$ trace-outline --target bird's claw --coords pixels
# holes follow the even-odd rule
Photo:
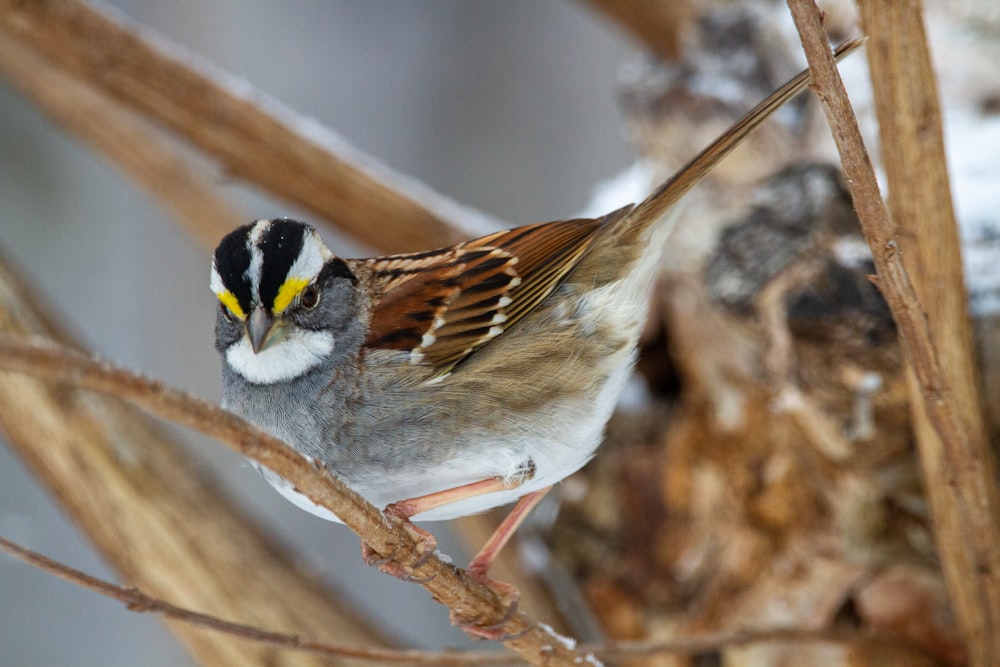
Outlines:
[[[496,594],[505,608],[505,614],[498,620],[489,624],[482,624],[479,617],[470,620],[459,618],[453,611],[450,616],[451,623],[460,628],[473,638],[504,642],[519,638],[528,632],[531,627],[515,633],[504,632],[502,629],[517,613],[520,596],[519,591],[512,585],[489,578],[484,572],[466,570],[466,575],[488,588]]]
[[[397,562],[396,556],[399,551],[398,544],[389,555],[384,555],[376,552],[366,543],[362,543],[362,556],[367,564],[376,568],[385,573],[407,582],[424,583],[431,580],[435,575],[431,575],[427,577],[414,577],[413,572],[427,563],[435,551],[436,547],[436,538],[430,533],[412,524],[405,508],[396,503],[386,507],[384,513],[393,525],[405,531],[414,542],[417,557],[412,563],[404,564]]]

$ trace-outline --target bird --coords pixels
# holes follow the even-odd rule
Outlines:
[[[640,203],[601,216],[526,225],[435,250],[359,259],[341,258],[329,250],[313,225],[287,218],[263,219],[237,228],[222,239],[213,255],[210,286],[217,298],[216,347],[222,359],[222,405],[280,439],[336,476],[396,520],[445,520],[516,502],[515,507],[465,570],[485,582],[489,566],[520,523],[551,487],[588,463],[598,447],[607,421],[636,361],[638,336],[646,314],[648,293],[680,199],[759,124],[810,83],[804,71],[770,95]],[[270,470],[260,467],[267,481],[295,504],[325,519],[339,520]],[[861,44],[856,39],[838,48],[840,58]],[[434,541],[420,530],[430,550]]]

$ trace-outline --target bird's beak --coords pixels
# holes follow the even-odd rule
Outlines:
[[[283,336],[285,325],[284,321],[280,319],[275,319],[263,308],[259,306],[254,308],[248,321],[246,327],[253,351],[256,355],[271,344],[280,340]]]

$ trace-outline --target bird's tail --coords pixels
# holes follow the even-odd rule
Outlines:
[[[614,225],[619,229],[637,235],[662,218],[687,193],[707,175],[717,164],[743,142],[762,122],[805,88],[811,81],[808,70],[804,70],[772,93],[735,123],[712,143],[662,184],[642,202],[632,209],[627,223]],[[842,43],[835,51],[835,57],[840,60],[859,48],[866,38],[858,38]]]

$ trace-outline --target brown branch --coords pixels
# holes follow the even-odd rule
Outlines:
[[[61,506],[123,580],[158,595],[177,595],[187,606],[262,626],[307,633],[329,641],[387,644],[380,631],[362,621],[354,605],[336,603],[334,592],[295,566],[295,559],[269,540],[200,470],[185,446],[141,413],[117,400],[65,387],[54,387],[26,376],[0,372],[0,434],[39,479],[53,491]],[[170,623],[169,628],[196,660],[205,664],[274,665],[274,649]],[[41,333],[55,335],[35,297],[0,263],[0,334],[22,336]],[[282,656],[283,664],[308,666],[326,663],[311,655]]]
[[[113,102],[55,68],[15,40],[0,39],[0,72],[40,109],[66,131],[86,144],[98,155],[102,155],[126,177],[132,180],[157,202],[208,252],[212,251],[220,238],[237,226],[246,222],[246,218],[235,210],[212,184],[212,178],[198,168],[152,126],[122,106]]]
[[[198,241],[203,250],[210,252],[223,235],[248,219],[231,209],[211,176],[198,169],[173,142],[166,140],[161,129],[141,118],[142,108],[135,112],[106,93],[104,77],[81,77],[60,64],[42,57],[25,42],[15,39],[0,39],[0,71],[60,127],[91,147],[127,177],[138,184]],[[520,567],[504,567],[515,560],[513,551],[502,552],[496,568],[522,591],[522,602],[540,613],[548,623],[560,629],[556,605],[536,579]],[[243,124],[260,133],[262,144],[289,151],[290,162],[305,151],[299,141],[286,142],[280,122],[266,123],[257,117],[268,112],[263,107],[253,113],[239,105],[232,113],[237,126]],[[392,217],[380,223],[378,237],[366,239],[381,250],[392,251],[445,242],[435,226],[426,232],[410,224],[409,241],[399,242]],[[409,186],[406,195],[436,210],[438,219],[452,218],[456,238],[480,229],[463,223],[475,219],[426,189]],[[167,63],[157,47],[147,45],[144,49],[125,50],[118,56],[123,60],[138,61],[134,69],[191,68],[191,61]],[[119,38],[125,29],[96,15],[90,22],[93,33],[91,45],[100,45]],[[209,92],[201,95],[201,105],[218,105],[217,98],[228,99],[229,93],[208,78],[202,82]],[[491,517],[478,515],[455,524],[460,533],[470,526],[496,526]],[[333,148],[347,150],[346,161],[331,154],[328,159],[341,162],[348,171],[356,154],[337,143]],[[361,215],[356,224],[374,230],[373,221]],[[85,5],[66,5],[88,17],[92,12]],[[388,188],[400,186],[399,179],[387,175]],[[183,81],[205,77],[202,73],[191,71]],[[43,29],[61,29],[62,22],[46,23]],[[157,110],[164,109],[162,99],[152,98]],[[328,175],[340,183],[343,175],[335,171]],[[135,39],[144,40],[149,36],[136,30]],[[240,151],[255,151],[259,148],[252,143]],[[380,197],[379,190],[369,188],[368,195]],[[355,214],[349,206],[344,212],[351,220]],[[355,177],[363,181],[370,176],[359,172]],[[331,146],[325,143],[318,148],[328,150]],[[36,36],[35,41],[53,42]],[[0,34],[5,30],[0,16]],[[83,35],[73,35],[73,39],[84,39]],[[143,57],[151,61],[142,66]],[[64,42],[52,48],[64,48]],[[281,118],[293,118],[287,112]]]
[[[514,662],[510,654],[439,651],[398,650],[338,645],[303,638],[299,635],[262,630],[254,626],[226,621],[211,615],[197,612],[174,605],[131,586],[116,585],[85,573],[0,537],[0,550],[50,574],[99,594],[121,602],[132,612],[156,614],[200,628],[226,633],[248,641],[263,643],[274,647],[322,655],[356,659],[370,662],[417,665],[508,665]]]
[[[935,86],[917,2],[862,4],[866,24],[873,32],[869,49],[888,174],[893,194],[894,225],[882,201],[869,158],[827,44],[819,12],[811,0],[788,0],[811,68],[816,93],[821,100],[841,156],[844,173],[875,262],[881,290],[893,314],[912,373],[915,430],[934,520],[933,527],[948,589],[973,666],[1000,665],[1000,534],[995,520],[1000,513],[995,461],[986,437],[968,327],[957,236],[948,191]]]
[[[410,251],[446,245],[488,231],[485,217],[379,165],[315,123],[306,121],[259,94],[228,85],[224,78],[190,55],[178,56],[179,49],[167,51],[145,39],[139,29],[129,28],[79,0],[0,0],[0,35],[36,52],[67,76],[158,123],[216,159],[230,174],[257,184],[335,224],[365,242],[384,251]]]
[[[371,662],[420,665],[512,665],[512,657],[508,654],[477,652],[400,650],[352,647],[311,640],[299,635],[269,631],[181,608],[130,586],[116,585],[85,573],[0,537],[0,550],[26,563],[69,582],[123,603],[132,612],[158,614],[204,629],[230,634],[245,640],[296,651],[348,658]],[[677,640],[621,641],[587,645],[586,650],[607,659],[622,659],[670,654],[688,654],[705,653],[758,643],[777,642],[787,643],[836,642],[851,644],[879,641],[895,645],[901,650],[919,652],[919,648],[893,637],[883,637],[831,630],[813,631],[791,629],[706,634]]]
[[[870,37],[869,58],[885,168],[891,195],[890,205],[902,261],[910,275],[923,312],[940,375],[925,379],[910,375],[915,431],[932,513],[934,532],[947,587],[972,665],[1000,665],[1000,527],[995,523],[1000,511],[996,461],[987,436],[963,275],[959,234],[951,200],[935,79],[924,31],[920,0],[905,0],[890,3],[860,2],[863,23]]]
[[[237,416],[182,392],[173,390],[158,382],[96,360],[74,350],[50,344],[31,344],[0,336],[0,368],[113,395],[130,402],[157,416],[215,438],[237,452],[260,463],[292,483],[297,490],[334,513],[377,553],[407,568],[435,600],[450,608],[459,620],[495,627],[508,638],[505,645],[531,664],[572,665],[591,658],[590,654],[576,650],[572,642],[561,637],[522,612],[510,614],[494,592],[466,576],[463,572],[432,554],[429,558],[417,551],[417,546],[408,532],[389,522],[384,514],[362,498],[325,469],[316,465],[280,441],[258,430]]]

